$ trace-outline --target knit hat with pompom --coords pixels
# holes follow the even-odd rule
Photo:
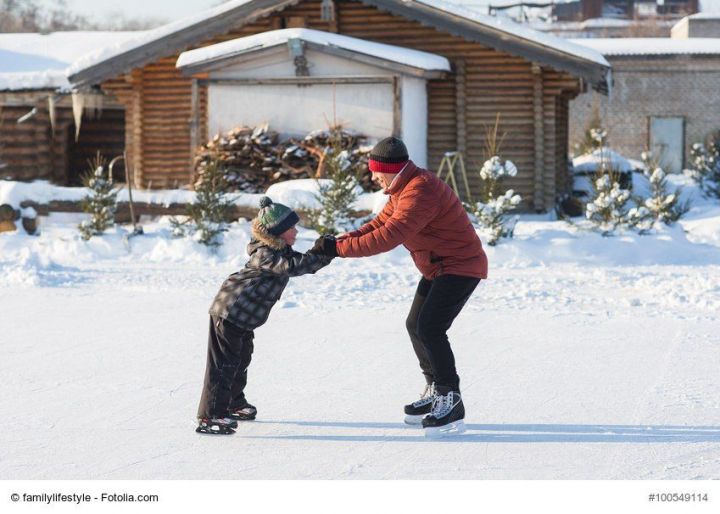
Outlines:
[[[265,196],[260,199],[260,210],[257,217],[260,223],[270,235],[278,236],[299,222],[299,217],[295,211],[288,207],[278,203],[274,203],[269,197]]]

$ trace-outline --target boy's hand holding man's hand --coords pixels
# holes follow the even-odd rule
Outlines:
[[[315,242],[313,247],[308,252],[327,256],[332,257],[337,257],[336,241],[335,237],[330,235],[326,235],[318,238]]]

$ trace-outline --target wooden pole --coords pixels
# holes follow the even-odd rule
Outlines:
[[[192,183],[194,178],[194,157],[196,150],[199,145],[199,113],[200,109],[199,96],[199,90],[197,77],[192,79],[191,94],[191,108],[190,131],[190,155],[189,178],[188,183]]]
[[[542,69],[538,64],[532,64],[533,84],[534,141],[534,177],[533,206],[535,210],[539,212],[544,210],[544,149],[544,133],[543,98]]]

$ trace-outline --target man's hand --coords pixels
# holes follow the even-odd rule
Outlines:
[[[333,236],[326,235],[318,238],[315,242],[313,246],[308,252],[326,256],[333,257],[337,257],[336,241]]]

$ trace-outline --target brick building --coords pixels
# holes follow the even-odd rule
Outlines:
[[[575,41],[600,51],[613,67],[613,84],[610,96],[602,96],[589,92],[579,96],[570,103],[570,145],[580,140],[594,113],[598,113],[609,133],[609,142],[614,149],[627,157],[638,158],[641,152],[649,148],[662,155],[663,164],[668,171],[679,172],[687,165],[690,145],[705,139],[712,132],[720,128],[720,23],[720,16],[701,14],[685,18],[675,27],[671,38],[651,38],[587,39]],[[702,37],[694,37],[696,23],[702,23]]]

